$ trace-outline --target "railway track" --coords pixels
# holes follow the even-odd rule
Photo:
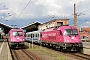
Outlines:
[[[90,55],[85,54],[81,53],[69,53],[65,54],[76,59],[81,60],[90,60]]]
[[[77,52],[60,52],[60,51],[53,48],[48,47],[50,48],[46,47],[45,48],[51,51],[54,51],[62,55],[68,56],[76,59],[77,60],[90,60],[90,55]],[[36,45],[34,46],[40,46],[38,45],[34,44]]]
[[[59,53],[63,55],[65,55],[77,59],[77,60],[90,60],[90,55],[87,54],[79,53],[79,52],[60,52],[60,51],[57,51]],[[52,51],[53,49],[51,49]],[[56,50],[55,51],[56,51]]]
[[[40,58],[36,55],[32,53],[26,49],[22,49],[16,50],[12,49],[11,52],[12,50],[13,60],[43,60]]]
[[[78,60],[90,60],[90,55],[77,52],[67,52],[69,51],[65,52],[61,52],[58,50],[57,52],[63,55],[64,55],[74,58]],[[57,50],[51,49],[52,50],[56,51]]]

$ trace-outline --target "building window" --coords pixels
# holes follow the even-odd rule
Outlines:
[[[63,22],[57,22],[57,26],[62,26],[63,24]]]

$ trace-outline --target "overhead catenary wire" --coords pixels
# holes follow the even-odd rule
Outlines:
[[[22,14],[25,9],[31,1],[32,0],[29,0],[29,1],[22,11],[21,12],[17,18]]]
[[[76,14],[81,15],[81,14],[86,15],[82,13],[89,11],[90,9],[85,9],[87,10],[82,11]],[[80,5],[84,2],[82,1],[78,4]],[[70,17],[75,14],[70,14],[69,18]],[[78,2],[74,3],[77,4],[77,3]]]
[[[16,13],[11,14],[9,11],[8,14],[9,16],[7,17],[10,17],[16,14]],[[20,8],[21,3],[22,5],[23,0],[22,1],[19,6]],[[16,12],[17,12],[17,11],[16,10]]]
[[[29,0],[25,7],[24,8],[20,13],[18,16],[18,17],[15,18],[17,18],[21,15],[25,9],[29,4],[31,1],[32,0]],[[12,16],[9,12],[8,14],[10,18]],[[20,4],[21,5],[23,1],[23,0],[22,1]],[[6,21],[8,21],[7,19]],[[14,14],[13,13],[13,15],[14,15]],[[15,21],[14,20],[14,22],[15,22]]]
[[[15,13],[11,14],[13,13],[8,12],[6,17],[2,18],[1,16],[0,20],[2,19],[6,19],[5,18],[13,16]],[[22,1],[20,4],[21,5],[23,1],[23,0]],[[5,20],[8,21],[8,19]]]

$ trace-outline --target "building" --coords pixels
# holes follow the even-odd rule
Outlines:
[[[81,31],[81,37],[82,39],[86,39],[90,38],[90,28],[82,28]]]
[[[42,30],[53,27],[65,25],[68,25],[68,20],[70,19],[56,19],[52,20],[48,22],[41,24],[38,26],[38,30]]]

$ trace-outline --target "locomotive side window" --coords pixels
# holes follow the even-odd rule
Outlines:
[[[40,37],[42,37],[42,34],[40,34]]]
[[[38,37],[38,34],[36,34],[36,37]]]
[[[39,34],[37,34],[37,37],[39,37]]]
[[[60,35],[62,35],[62,31],[60,29]]]
[[[36,37],[39,37],[39,34],[36,34]]]
[[[31,38],[35,37],[34,36],[34,34],[31,34]]]

